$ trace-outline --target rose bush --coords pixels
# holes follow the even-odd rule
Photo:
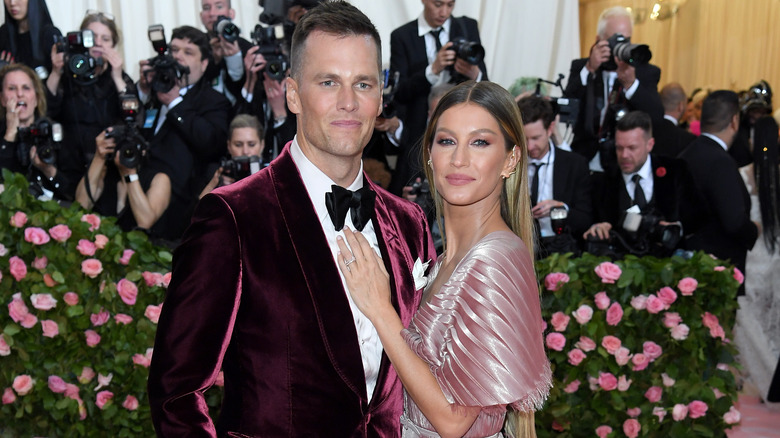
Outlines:
[[[734,405],[737,395],[736,383],[730,368],[735,365],[735,347],[730,342],[736,311],[736,291],[742,276],[705,253],[696,253],[689,261],[678,257],[665,259],[628,257],[617,262],[586,254],[577,259],[557,254],[537,262],[548,356],[553,366],[554,386],[545,408],[535,415],[538,437],[613,437],[661,436],[666,437],[723,436],[723,431],[739,422],[740,416]],[[548,280],[566,278],[566,282]],[[572,315],[571,321],[562,317]]]

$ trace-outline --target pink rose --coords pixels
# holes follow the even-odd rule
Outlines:
[[[11,218],[9,222],[12,226],[16,228],[20,228],[24,226],[27,222],[27,216],[24,212],[18,211],[11,217]]]
[[[648,297],[646,303],[646,308],[648,312],[652,314],[656,314],[667,308],[667,305],[660,299],[655,295],[650,294]]]
[[[109,312],[102,308],[99,313],[90,315],[90,320],[95,327],[103,325],[109,321],[110,317]]]
[[[86,239],[80,239],[76,248],[82,255],[87,256],[93,256],[95,253],[97,248],[94,243]]]
[[[633,356],[631,360],[633,365],[632,371],[640,371],[645,369],[648,365],[650,361],[643,353],[638,353]]]
[[[83,261],[81,265],[81,269],[84,274],[91,278],[95,278],[103,271],[102,264],[98,259],[90,258]]]
[[[14,392],[11,388],[5,388],[2,397],[2,404],[9,404],[13,403],[16,399],[16,396]]]
[[[679,325],[671,329],[671,334],[672,338],[679,341],[684,340],[688,337],[690,329],[686,324],[679,324]]]
[[[80,397],[79,396],[79,388],[77,385],[69,383],[65,383],[65,388],[63,394],[66,397],[74,400],[81,401]]]
[[[564,389],[564,392],[569,393],[573,393],[577,391],[580,385],[580,380],[576,379],[568,384]]]
[[[167,289],[171,280],[171,272],[168,272],[163,275],[163,277],[162,286]]]
[[[116,322],[117,323],[126,325],[132,322],[133,320],[132,316],[125,314],[120,313],[115,315],[114,318]]]
[[[157,306],[153,305],[148,305],[145,311],[145,315],[149,320],[155,324],[158,323],[162,307],[162,305]]]
[[[48,378],[48,386],[51,391],[55,393],[64,393],[66,389],[66,383],[63,379],[58,376],[54,375],[50,375]]]
[[[12,301],[8,304],[9,314],[13,321],[18,322],[23,321],[25,316],[29,313],[29,311],[24,302],[21,296],[21,293],[18,292],[12,295]]]
[[[725,266],[717,266],[712,269],[717,272],[721,272],[725,270],[726,269]]]
[[[622,344],[621,340],[616,337],[609,335],[602,337],[601,345],[606,349],[609,354],[615,354],[621,346]]]
[[[27,328],[31,328],[37,324],[38,320],[38,318],[34,315],[29,313],[24,316],[24,317],[20,324],[22,327]]]
[[[726,341],[725,336],[725,332],[722,326],[718,325],[710,329],[710,335],[714,338],[720,338],[725,341]]]
[[[93,330],[87,330],[84,332],[86,337],[86,342],[89,347],[94,347],[100,342],[101,338],[99,334]]]
[[[97,249],[104,249],[109,240],[108,237],[102,234],[99,234],[95,236],[95,240],[94,242]]]
[[[646,391],[644,395],[647,400],[652,403],[657,403],[661,399],[663,391],[662,387],[656,386],[652,386]]]
[[[682,321],[682,319],[678,313],[674,312],[664,312],[664,320],[663,322],[664,326],[671,329],[679,325]]]
[[[598,437],[601,438],[606,438],[613,430],[610,426],[606,425],[602,425],[598,427],[597,427],[595,431]]]
[[[1,242],[0,244],[0,257],[5,257],[3,256],[7,255],[8,250],[7,249]]]
[[[733,406],[731,406],[728,412],[723,415],[724,422],[727,424],[738,424],[741,420],[741,415],[739,411]]]
[[[105,390],[98,392],[98,393],[96,397],[96,401],[95,403],[98,408],[102,410],[107,403],[113,398],[114,394],[110,391]]]
[[[161,286],[163,282],[163,275],[159,273],[147,271],[143,271],[142,275],[147,286],[152,287]]]
[[[705,415],[708,409],[708,407],[706,403],[702,401],[698,400],[694,400],[688,404],[689,417],[694,419],[699,418]]]
[[[585,324],[591,320],[593,314],[593,310],[590,306],[583,304],[576,310],[572,314],[577,322],[582,325]]]
[[[617,389],[622,392],[624,392],[628,390],[633,380],[629,379],[628,379],[623,375],[618,378],[618,384]]]
[[[610,305],[606,315],[606,321],[608,325],[615,326],[621,321],[623,315],[623,311],[622,307],[619,303],[615,302]]]
[[[658,417],[659,424],[661,422],[662,422],[666,414],[666,412],[665,408],[661,407],[654,407],[653,410],[652,414]]]
[[[58,325],[55,321],[51,320],[41,320],[41,324],[43,332],[43,336],[46,337],[53,338],[59,334],[59,329]]]
[[[122,405],[124,408],[130,411],[134,411],[135,410],[139,407],[139,403],[136,397],[132,396],[133,395],[128,395]]]
[[[551,318],[551,323],[555,331],[561,332],[565,331],[568,324],[570,320],[570,317],[566,315],[562,312],[558,311],[553,314]]]
[[[605,292],[602,291],[597,293],[594,298],[596,306],[598,309],[603,310],[609,307],[611,301]]]
[[[641,408],[636,407],[634,408],[627,409],[627,411],[626,412],[629,417],[634,418],[638,417],[641,413]]]
[[[46,256],[41,256],[43,257],[36,257],[32,263],[31,266],[36,269],[39,270],[44,270],[48,264],[48,260]]]
[[[704,326],[710,329],[712,329],[719,326],[719,321],[717,317],[709,312],[705,312],[702,316],[702,322]]]
[[[575,345],[578,348],[585,352],[588,352],[593,350],[597,347],[596,346],[595,342],[591,339],[585,336],[581,336],[579,340]]]
[[[648,297],[645,295],[638,295],[640,296],[636,296],[631,299],[630,303],[633,308],[637,310],[644,310],[646,307],[646,302]]]
[[[79,301],[79,297],[76,293],[72,292],[68,292],[64,294],[63,299],[67,305],[72,306],[76,305]]]
[[[23,396],[29,393],[33,388],[34,382],[30,375],[19,375],[15,377],[12,386],[18,395]]]
[[[150,366],[151,360],[144,355],[142,354],[134,354],[132,359],[133,363],[144,367],[147,368]]]
[[[63,224],[59,224],[49,229],[49,233],[53,239],[59,242],[65,242],[71,237],[72,233],[68,226]]]
[[[675,379],[673,379],[666,374],[667,373],[662,373],[662,377],[663,385],[666,387],[670,387],[674,385],[676,383]]]
[[[691,277],[685,277],[678,282],[677,286],[679,290],[683,296],[691,296],[698,286],[698,281]]]
[[[592,376],[588,376],[589,388],[592,391],[596,391],[598,388],[598,379]]]
[[[90,226],[89,231],[92,232],[98,229],[101,223],[101,220],[99,216],[92,214],[85,214],[81,217],[81,221],[90,224]]]
[[[137,286],[133,282],[123,278],[117,284],[117,291],[123,302],[128,305],[135,305],[138,292]]]
[[[600,372],[598,380],[598,383],[601,388],[607,391],[611,391],[617,388],[617,378],[613,374],[609,373],[604,373]]]
[[[714,396],[715,394],[716,399],[719,399],[726,395],[723,393],[718,389],[713,387],[712,389]]]
[[[616,280],[618,280],[622,272],[620,268],[617,265],[610,262],[603,262],[594,269],[596,274],[602,279],[602,283],[614,284]]]
[[[130,249],[125,249],[122,256],[119,261],[120,263],[124,265],[128,265],[131,259],[135,252],[134,250]]]
[[[98,374],[98,386],[94,388],[94,391],[98,391],[99,389],[103,387],[107,387],[111,382],[113,377],[113,373],[109,373],[107,376],[101,375],[103,374]]]
[[[45,273],[43,276],[43,280],[45,285],[49,287],[53,287],[57,285],[57,283],[49,273]]]
[[[617,364],[621,366],[625,365],[629,362],[632,357],[629,350],[625,347],[621,346],[614,354],[615,359]]]
[[[35,245],[43,245],[49,242],[50,238],[46,231],[41,228],[37,227],[29,227],[25,229],[24,234],[25,241],[26,241]]]
[[[626,420],[623,424],[623,430],[628,438],[636,438],[641,430],[641,425],[635,418],[631,418]]]
[[[546,344],[548,348],[558,351],[562,351],[564,347],[566,342],[566,338],[562,334],[555,332],[549,333],[546,337]]]
[[[734,267],[734,271],[733,276],[734,278],[740,285],[743,284],[744,280],[744,276],[742,272],[736,267]]]
[[[85,384],[89,383],[95,376],[96,375],[94,371],[91,367],[83,367],[82,372],[78,379],[80,383]]]
[[[673,407],[672,414],[672,418],[676,421],[681,421],[685,419],[687,417],[688,413],[688,407],[684,404],[677,404]]]
[[[9,268],[10,272],[17,282],[21,281],[27,274],[27,267],[25,263],[22,259],[17,256],[12,256],[9,260]]]
[[[33,307],[39,310],[47,311],[52,309],[56,307],[57,300],[53,298],[51,294],[32,294],[30,297],[31,302]]]
[[[730,371],[728,365],[724,363],[719,363],[716,365],[716,369],[723,371]]]
[[[582,360],[586,358],[586,354],[579,349],[576,348],[569,351],[568,356],[568,361],[571,365],[576,366],[580,364]]]
[[[550,291],[557,291],[561,283],[568,283],[570,279],[568,275],[564,273],[556,272],[548,274],[545,278],[545,287]]]
[[[672,288],[668,287],[662,287],[657,293],[657,297],[662,301],[668,306],[672,304],[676,301],[677,297],[676,292]]]
[[[647,341],[643,343],[643,354],[648,358],[651,363],[656,359],[661,356],[663,352],[662,347],[655,343],[651,341]]]
[[[10,347],[5,340],[1,333],[0,335],[0,356],[6,356],[10,355],[11,350]]]

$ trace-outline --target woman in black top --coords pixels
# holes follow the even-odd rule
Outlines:
[[[44,0],[5,0],[5,22],[0,28],[0,58],[7,63],[15,62],[24,64],[35,70],[40,77],[45,79],[51,69],[51,51],[57,37],[61,36],[60,32],[53,24],[48,9]]]

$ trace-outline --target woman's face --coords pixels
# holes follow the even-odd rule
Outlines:
[[[228,150],[231,156],[231,157],[248,156],[259,156],[262,154],[264,143],[258,136],[257,131],[253,128],[245,127],[243,128],[237,128],[233,130],[231,137],[228,142]]]
[[[4,0],[5,6],[12,18],[18,22],[26,19],[28,10],[28,0]]]
[[[506,176],[512,171],[516,162],[511,151],[507,150],[506,142],[496,119],[486,110],[480,106],[472,103],[462,103],[447,109],[438,120],[431,149],[431,161],[436,187],[446,204],[461,206],[484,205],[489,207],[498,203],[503,185],[502,175]]]
[[[98,22],[93,22],[88,25],[86,29],[91,30],[94,35],[94,46],[88,50],[91,57],[96,58],[96,59],[102,57],[106,48],[113,48],[114,46],[112,35],[109,27],[102,23]]]
[[[37,98],[32,79],[25,73],[21,71],[12,71],[7,74],[3,80],[1,102],[6,111],[13,111],[17,113],[21,126],[25,127],[30,125],[34,120],[37,103]]]

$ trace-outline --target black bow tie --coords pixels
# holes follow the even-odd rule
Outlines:
[[[374,203],[376,194],[366,186],[354,192],[337,185],[332,185],[332,192],[326,193],[325,198],[326,206],[336,231],[340,231],[344,226],[347,211],[350,211],[353,224],[358,231],[362,231],[365,226],[371,219],[374,208]]]

